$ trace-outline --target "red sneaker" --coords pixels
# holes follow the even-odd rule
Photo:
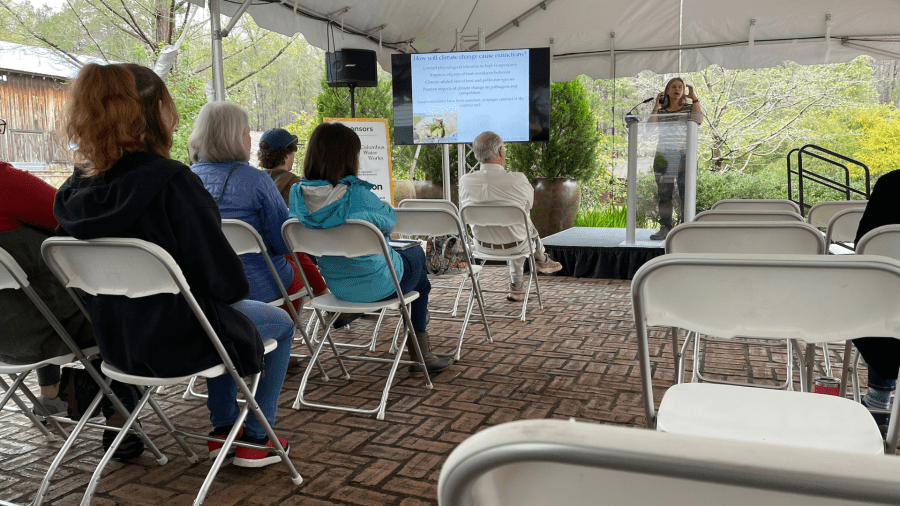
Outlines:
[[[220,443],[208,441],[209,459],[215,459],[218,455],[224,445]],[[210,436],[219,438],[223,440],[227,438],[227,434],[217,434],[214,431],[209,434]],[[243,427],[238,431],[237,439],[240,439],[243,434]],[[233,447],[230,454],[233,455],[235,451]]]
[[[258,468],[267,466],[282,461],[277,453],[245,447],[237,447],[234,460],[232,464],[239,467],[252,468]],[[279,442],[286,453],[290,453],[290,446],[285,438],[278,438]],[[271,441],[267,441],[266,446],[272,447]]]

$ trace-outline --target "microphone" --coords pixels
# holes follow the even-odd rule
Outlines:
[[[631,115],[634,110],[639,106],[653,101],[656,97],[651,97],[635,105],[629,112],[624,115],[624,118],[626,125],[636,122],[638,119]]]

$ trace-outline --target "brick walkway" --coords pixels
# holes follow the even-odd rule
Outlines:
[[[401,367],[391,391],[386,420],[331,411],[291,408],[303,370],[291,368],[281,396],[276,431],[293,443],[292,458],[305,483],[294,487],[280,464],[254,471],[227,466],[220,472],[205,505],[423,505],[436,503],[436,485],[442,463],[457,444],[483,428],[513,420],[531,418],[576,418],[582,421],[644,426],[628,281],[541,277],[546,309],[531,306],[528,321],[490,320],[495,343],[487,344],[480,324],[471,324],[461,362],[434,378],[434,390],[426,390],[421,380],[411,379]],[[205,460],[192,466],[151,414],[144,411],[144,427],[171,460],[159,467],[148,453],[130,462],[111,462],[94,498],[93,505],[190,505],[211,463]],[[22,415],[0,413],[0,500],[29,502],[60,443],[46,443]],[[729,346],[702,355],[711,375],[760,382],[784,381],[784,352]],[[90,474],[101,455],[98,432],[89,430],[57,473],[46,503],[61,505],[78,505]],[[347,400],[378,399],[386,374],[383,366],[354,363],[350,383],[336,377],[326,384],[312,376],[310,398],[326,395]],[[208,413],[202,400],[181,400],[179,389],[162,398],[160,403],[178,425],[197,431],[208,431]],[[670,345],[659,331],[651,344],[655,357],[654,385],[657,401],[674,380]],[[431,322],[432,342],[455,339],[459,324]],[[506,269],[487,269],[484,286],[505,286]],[[485,295],[493,309],[510,311],[513,306],[497,293]],[[353,324],[353,334],[373,328],[371,318]],[[205,444],[191,440],[196,452],[205,457]],[[432,297],[439,303],[449,300],[445,297]]]

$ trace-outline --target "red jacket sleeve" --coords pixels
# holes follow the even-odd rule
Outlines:
[[[52,231],[56,228],[57,222],[53,214],[53,203],[56,189],[40,179],[24,171],[19,170],[6,163],[0,162],[0,230],[12,230],[24,223]]]

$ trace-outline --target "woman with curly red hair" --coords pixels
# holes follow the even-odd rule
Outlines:
[[[149,69],[133,64],[100,65],[88,64],[81,71],[72,89],[67,134],[78,147],[77,155],[88,164],[64,182],[56,195],[54,213],[60,225],[57,232],[83,239],[106,237],[136,238],[155,243],[171,254],[181,269],[193,293],[242,376],[264,371],[255,397],[269,422],[273,422],[290,352],[294,327],[287,313],[260,302],[245,300],[250,290],[241,262],[223,235],[218,207],[197,176],[185,165],[169,158],[173,132],[179,120],[175,105],[162,80]],[[124,372],[139,375],[188,376],[220,363],[217,353],[184,298],[170,293],[138,298],[105,295],[85,297],[102,358]],[[234,425],[239,412],[234,381],[228,374],[207,380],[212,435],[224,437]],[[239,446],[233,464],[245,467],[259,467],[280,461],[278,455]],[[248,417],[241,439],[262,444],[268,439],[255,417]],[[262,342],[276,338],[278,349],[264,356]],[[217,454],[222,444],[208,443],[211,455]],[[286,440],[280,444],[289,451]]]

